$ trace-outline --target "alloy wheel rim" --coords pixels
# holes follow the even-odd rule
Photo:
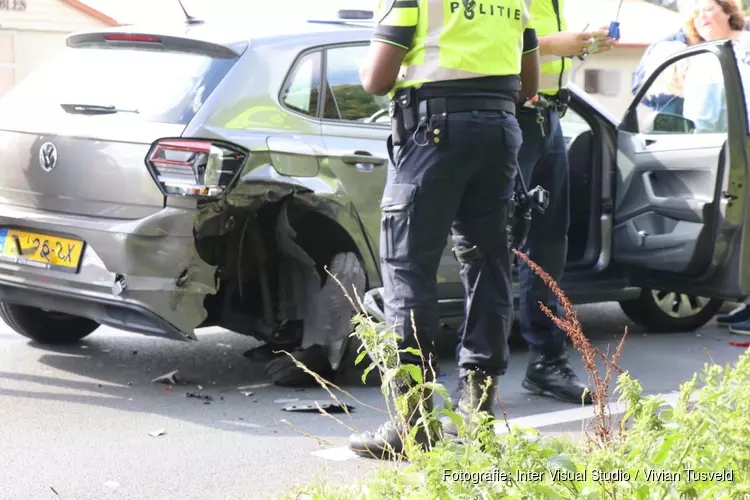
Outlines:
[[[659,291],[661,290],[651,290],[652,296],[658,308],[671,318],[680,319],[698,315],[706,306],[711,299],[704,297],[699,297],[682,293]]]

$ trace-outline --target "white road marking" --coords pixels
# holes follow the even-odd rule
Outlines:
[[[590,405],[585,407],[581,407],[514,418],[508,420],[510,427],[529,428],[540,429],[551,426],[587,420],[594,416],[594,407]],[[312,452],[311,454],[327,460],[338,461],[345,461],[359,458],[360,457],[346,447],[335,447]],[[680,391],[675,391],[659,395],[666,405],[674,406],[680,397]],[[615,401],[609,403],[609,414],[614,415],[620,415],[626,412],[626,407]],[[508,433],[505,423],[496,424],[496,433],[500,435]],[[691,397],[689,401],[693,402],[697,400],[697,394]]]
[[[530,415],[507,420],[511,428],[517,426],[520,428],[541,428],[585,420],[593,418],[595,414],[595,408],[591,405],[587,406],[539,414]],[[667,406],[674,406],[680,397],[680,391],[668,392],[670,393],[661,394],[661,398]],[[608,405],[608,410],[611,415],[619,415],[624,414],[627,408],[616,401],[611,401]],[[496,426],[496,431],[500,434],[507,434],[507,428],[505,424],[501,423]],[[695,401],[698,397],[694,395],[690,400]]]
[[[355,453],[346,447],[338,447],[334,448],[331,448],[320,450],[315,451],[310,454],[329,460],[336,461],[345,461],[360,458]]]
[[[221,423],[239,426],[249,428],[264,428],[265,426],[248,422],[240,421],[220,420],[219,422]]]

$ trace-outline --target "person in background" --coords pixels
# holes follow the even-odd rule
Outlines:
[[[686,47],[689,43],[684,27],[680,27],[677,31],[651,44],[644,53],[633,75],[632,84],[632,94],[636,95],[646,79],[659,63],[673,53]],[[642,103],[650,108],[664,112],[678,114],[682,114],[682,97],[663,93],[661,94],[651,94],[643,99]],[[678,10],[683,17],[689,18],[696,9],[696,0],[678,0]]]
[[[696,3],[696,9],[684,28],[688,41],[691,45],[708,41],[727,39],[735,40],[746,52],[750,47],[750,34],[747,30],[747,24],[740,3],[735,0],[703,0]],[[686,102],[685,117],[691,119],[696,124],[696,128],[705,132],[720,129],[726,117],[722,115],[724,94],[722,82],[707,81],[712,75],[705,68],[693,67],[686,77]],[[717,324],[729,327],[729,332],[737,334],[750,335],[750,308],[746,302],[727,314],[716,317]]]
[[[696,133],[721,133],[727,131],[724,83],[719,62],[715,57],[708,54],[689,58],[690,62],[684,78],[684,105],[683,116],[693,122]],[[746,23],[739,0],[702,0],[697,3],[697,8],[686,24],[684,29],[689,45],[696,45],[704,42],[728,39],[733,40],[747,48],[750,34],[744,30]]]

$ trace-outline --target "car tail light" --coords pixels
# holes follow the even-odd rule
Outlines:
[[[157,43],[161,43],[161,40],[157,37],[152,36],[148,35],[126,34],[110,34],[105,37],[105,40],[110,41],[121,41],[136,42]]]
[[[147,164],[153,175],[166,195],[213,197],[221,195],[232,183],[244,165],[247,153],[237,148],[207,140],[172,139],[156,141],[147,155]]]

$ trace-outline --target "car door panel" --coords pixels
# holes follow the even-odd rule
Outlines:
[[[390,133],[390,120],[384,123],[383,112],[387,110],[387,99],[373,105],[375,98],[366,93],[359,82],[358,71],[362,58],[367,55],[368,45],[350,45],[326,48],[325,54],[325,85],[323,109],[322,136],[327,152],[322,168],[329,169],[331,176],[339,181],[362,222],[373,253],[378,261],[381,226],[381,211],[380,204],[389,168],[393,168],[387,149],[387,140]],[[438,294],[441,299],[462,298],[464,293],[460,280],[459,265],[452,253],[452,243],[448,233],[438,272]]]
[[[735,299],[746,295],[750,289],[747,261],[744,256],[746,215],[736,206],[746,204],[747,193],[739,179],[744,179],[748,166],[745,150],[749,143],[747,132],[747,114],[737,62],[732,46],[714,43],[690,48],[662,63],[651,75],[627,112],[618,130],[617,173],[615,191],[615,229],[613,235],[613,259],[624,267],[631,282],[636,285],[720,298]],[[652,85],[684,60],[694,64],[692,57],[713,58],[718,61],[723,79],[726,119],[724,127],[704,133],[700,130],[656,130],[639,123],[640,104]],[[695,125],[670,112],[670,121]],[[662,113],[654,113],[653,125],[657,123]],[[683,79],[697,73],[683,72]]]
[[[705,215],[711,211],[716,189],[716,181],[726,137],[722,134],[698,135],[695,142],[686,147],[673,136],[651,143],[642,136],[621,131],[618,138],[618,162],[620,173],[614,236],[617,261],[635,263],[642,267],[679,273],[687,271],[696,252],[696,243],[702,231],[707,230]]]

